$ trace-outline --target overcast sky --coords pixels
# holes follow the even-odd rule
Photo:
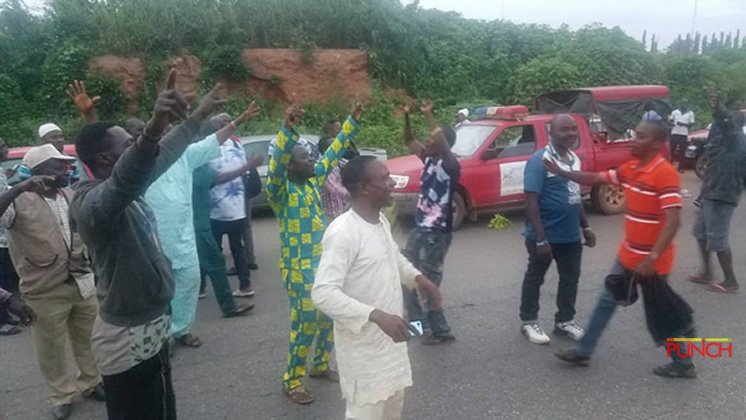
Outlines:
[[[541,23],[556,27],[564,23],[575,29],[591,23],[598,22],[610,27],[618,26],[631,36],[640,40],[645,29],[648,33],[648,43],[653,32],[660,39],[659,47],[664,48],[680,34],[685,34],[691,31],[695,8],[695,0],[613,0],[457,0],[420,0],[421,7],[456,11],[468,18],[483,19],[503,19],[523,23]],[[746,35],[746,0],[698,0],[695,30],[705,34],[725,32],[741,30],[741,36]]]
[[[557,27],[565,23],[576,29],[590,23],[598,22],[610,27],[619,26],[632,37],[640,39],[644,30],[648,30],[648,41],[654,32],[660,40],[659,47],[664,48],[679,34],[685,34],[691,31],[696,0],[497,0],[421,0],[420,4],[426,8],[436,8],[442,10],[456,11],[468,18],[483,19],[504,19],[521,23],[542,23]],[[697,15],[694,30],[706,34],[734,31],[741,28],[741,34],[746,36],[746,0],[698,0]],[[44,0],[25,0],[30,7],[38,7],[44,4]],[[401,0],[406,4],[412,0]]]

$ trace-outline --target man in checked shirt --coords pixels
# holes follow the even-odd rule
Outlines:
[[[307,149],[298,144],[299,136],[294,127],[300,123],[304,110],[298,105],[289,107],[272,147],[266,186],[267,199],[280,224],[281,255],[280,261],[281,273],[289,298],[291,313],[291,327],[286,371],[283,377],[284,392],[291,401],[300,404],[311,404],[314,400],[300,380],[306,375],[306,362],[311,345],[316,342],[314,359],[310,376],[335,382],[339,381],[338,373],[329,368],[329,359],[333,344],[332,323],[330,319],[316,310],[311,299],[311,291],[322,250],[321,243],[326,225],[320,190],[329,174],[338,164],[352,138],[357,134],[363,109],[362,104],[358,103],[343,125],[341,131],[317,163],[312,160]]]

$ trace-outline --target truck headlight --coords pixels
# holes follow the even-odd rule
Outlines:
[[[391,177],[395,182],[396,183],[394,188],[397,189],[401,189],[405,188],[408,184],[409,180],[409,176],[395,175],[391,175]]]

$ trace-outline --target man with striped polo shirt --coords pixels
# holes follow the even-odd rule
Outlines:
[[[667,139],[667,126],[659,121],[646,121],[637,126],[630,148],[634,159],[615,169],[600,173],[570,172],[562,169],[552,162],[546,161],[545,165],[548,171],[582,184],[592,185],[603,184],[621,185],[624,189],[627,205],[625,225],[625,238],[620,247],[617,259],[610,274],[623,274],[625,270],[634,272],[634,278],[641,282],[667,281],[667,276],[671,273],[674,261],[675,247],[673,240],[680,225],[680,214],[682,199],[680,192],[680,181],[677,171],[659,152]],[[587,365],[603,330],[610,320],[618,303],[608,289],[604,287],[583,338],[575,349],[557,352],[556,356],[564,361],[583,366]],[[691,378],[697,377],[692,358],[682,358],[672,351],[672,362],[654,369],[653,373],[660,376]],[[692,324],[681,335],[690,335],[694,332]]]

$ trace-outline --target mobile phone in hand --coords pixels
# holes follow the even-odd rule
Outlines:
[[[415,337],[423,335],[424,331],[422,322],[420,321],[413,321],[409,323],[411,327],[409,332],[410,336]]]

